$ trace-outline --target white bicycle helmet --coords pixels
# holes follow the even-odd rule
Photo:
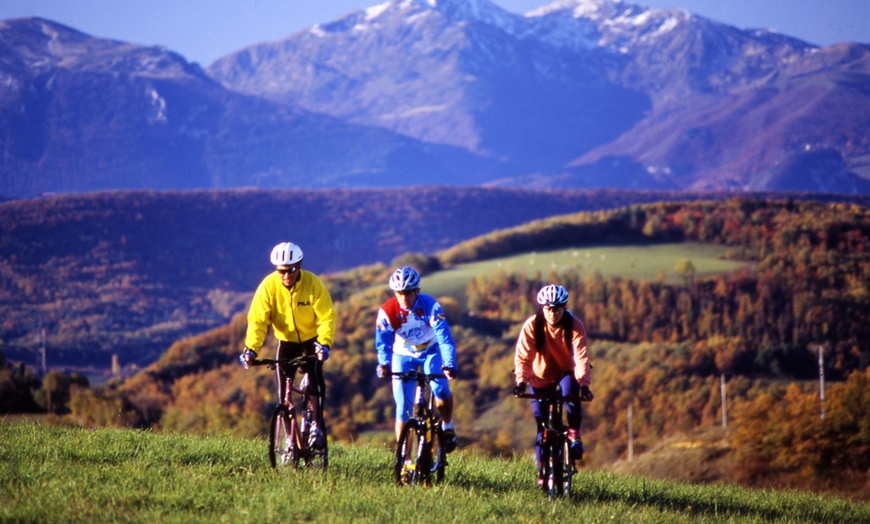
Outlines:
[[[394,291],[405,291],[419,289],[421,280],[419,275],[416,270],[409,266],[407,266],[395,270],[389,281],[389,287]]]
[[[553,307],[566,305],[568,301],[568,293],[566,289],[559,285],[547,285],[540,289],[537,295],[537,301],[539,305]]]
[[[285,242],[277,245],[272,250],[270,259],[272,264],[276,266],[292,265],[300,262],[303,258],[303,252],[298,246],[290,242]]]

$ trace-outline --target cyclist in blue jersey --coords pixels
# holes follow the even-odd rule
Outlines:
[[[425,374],[443,374],[452,380],[456,377],[456,347],[442,307],[433,297],[420,293],[420,275],[411,267],[403,267],[395,270],[389,281],[389,287],[395,294],[378,311],[375,335],[375,342],[378,359],[377,375],[381,378],[389,376],[390,372],[401,373],[412,371],[422,365]],[[456,437],[452,419],[454,400],[446,379],[436,379],[431,382],[431,388],[436,400],[436,406],[442,419],[446,451],[453,451],[456,446]],[[395,432],[398,440],[404,423],[410,419],[414,400],[415,382],[409,381],[393,380],[393,391],[396,408]]]

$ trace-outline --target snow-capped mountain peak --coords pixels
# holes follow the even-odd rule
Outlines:
[[[592,20],[600,20],[604,18],[611,18],[618,14],[626,4],[619,0],[557,0],[551,3],[529,11],[525,16],[532,17],[537,17],[546,16],[554,13],[569,14],[574,18],[584,18]]]
[[[521,16],[510,13],[488,0],[389,0],[364,9],[351,12],[327,24],[318,24],[309,29],[309,33],[319,37],[342,31],[363,31],[376,28],[382,23],[397,17],[409,22],[413,22],[433,13],[438,13],[446,19],[460,23],[480,23],[497,27],[503,31],[513,34],[517,32],[518,24],[522,24],[523,20]]]
[[[377,3],[276,42],[258,44],[222,58],[202,71],[167,50],[98,39],[40,20],[0,22],[0,47],[13,53],[0,64],[0,83],[13,87],[0,94],[0,121],[8,122],[5,172],[17,177],[8,194],[28,194],[74,186],[65,181],[113,166],[112,180],[166,171],[162,165],[178,165],[171,178],[203,174],[189,183],[206,187],[209,180],[258,180],[267,185],[327,187],[331,180],[349,180],[349,185],[374,186],[396,180],[421,184],[436,172],[438,183],[542,184],[551,187],[726,188],[807,187],[798,180],[818,170],[800,167],[839,164],[857,189],[868,185],[850,171],[870,150],[866,130],[870,105],[862,83],[870,69],[870,50],[854,44],[818,49],[797,39],[760,31],[742,30],[676,9],[649,9],[620,0],[558,0],[522,15],[506,12],[488,0],[372,0]],[[75,171],[68,167],[82,160],[64,152],[96,149],[107,153]],[[832,151],[817,163],[797,146]],[[75,148],[54,138],[79,137]],[[813,187],[835,192],[832,186],[813,182]],[[153,148],[130,147],[138,143],[156,144]],[[856,190],[836,179],[837,187]]]
[[[578,27],[582,28],[581,32],[585,34],[590,44],[609,48],[625,53],[631,46],[653,40],[692,20],[692,16],[688,11],[681,9],[651,9],[618,0],[556,0],[556,1],[528,12],[526,18],[548,27],[545,38],[552,43],[557,43],[576,48],[577,42]],[[536,32],[538,36],[542,36],[540,26]]]
[[[428,5],[451,17],[467,21],[480,22],[495,26],[511,33],[516,23],[516,17],[488,0],[424,0]]]

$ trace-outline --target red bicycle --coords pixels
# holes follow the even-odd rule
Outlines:
[[[269,366],[271,370],[280,365],[285,381],[285,394],[273,410],[270,421],[269,446],[269,458],[271,466],[276,469],[284,466],[303,467],[322,470],[326,470],[328,465],[328,445],[325,432],[320,440],[312,446],[311,431],[314,414],[311,401],[317,401],[317,397],[312,397],[309,391],[309,375],[303,371],[298,386],[294,384],[293,371],[304,364],[317,358],[316,354],[287,359],[256,359],[250,362],[251,366]]]

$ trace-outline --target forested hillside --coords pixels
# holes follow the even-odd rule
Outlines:
[[[49,366],[95,374],[109,370],[113,353],[118,355],[122,366],[151,364],[174,341],[224,324],[246,306],[246,299],[269,269],[268,253],[277,242],[291,240],[303,247],[308,270],[331,273],[377,262],[387,262],[405,252],[434,252],[475,236],[555,214],[608,208],[676,196],[669,193],[600,191],[538,192],[475,188],[420,188],[396,190],[320,191],[276,190],[243,190],[179,192],[131,191],[58,196],[0,203],[0,347],[10,359],[36,363],[40,331],[45,330]]]
[[[504,272],[478,276],[466,289],[467,304],[443,298],[458,341],[461,379],[452,386],[458,399],[457,422],[464,444],[494,453],[511,453],[530,445],[533,427],[526,404],[510,396],[513,345],[520,322],[533,311],[533,294],[545,282],[559,281],[571,291],[571,309],[586,322],[590,335],[596,397],[585,409],[584,430],[590,465],[603,466],[626,456],[626,411],[630,404],[634,411],[635,453],[641,453],[666,436],[712,428],[720,423],[720,377],[727,377],[733,432],[725,432],[730,480],[846,489],[837,479],[849,479],[850,490],[866,495],[870,435],[867,405],[870,321],[870,211],[861,205],[734,199],[725,202],[661,203],[558,217],[487,235],[438,253],[437,257],[409,256],[395,262],[435,267],[530,250],[596,244],[610,239],[637,244],[689,240],[726,245],[732,259],[748,262],[745,270],[706,278],[695,277],[689,263],[675,269],[682,280],[613,278],[569,268],[531,277]],[[226,326],[176,343],[155,364],[129,380],[99,390],[70,386],[70,418],[80,424],[144,425],[182,431],[232,430],[241,434],[263,433],[269,406],[274,402],[273,379],[267,370],[245,371],[236,362],[246,323],[241,314]],[[388,439],[393,404],[389,387],[375,377],[374,312],[388,295],[384,285],[391,268],[378,263],[326,278],[337,301],[339,333],[327,371],[330,430],[334,439]],[[817,385],[817,347],[824,346],[829,390],[825,407],[829,417],[820,418]]]
[[[44,329],[49,368],[99,375],[109,372],[114,354],[123,370],[152,363],[175,341],[224,324],[246,307],[246,299],[269,268],[268,253],[277,242],[291,240],[301,245],[306,255],[305,267],[319,273],[337,273],[363,264],[385,263],[407,252],[432,253],[471,238],[549,216],[572,212],[608,209],[666,199],[719,199],[723,195],[617,191],[529,191],[474,188],[416,188],[405,189],[304,191],[296,190],[244,190],[180,192],[132,191],[57,196],[0,203],[0,348],[9,359],[35,365]],[[803,198],[868,203],[870,198],[829,195],[799,195]],[[757,198],[776,198],[774,194],[758,194]]]

